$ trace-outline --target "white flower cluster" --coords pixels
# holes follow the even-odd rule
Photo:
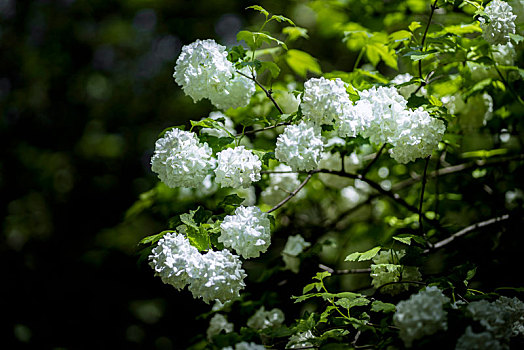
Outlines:
[[[507,2],[499,0],[493,0],[483,9],[489,18],[490,22],[488,24],[483,17],[479,19],[481,27],[483,31],[482,35],[487,42],[494,45],[497,44],[505,44],[509,42],[510,38],[509,34],[515,34],[515,20],[517,16],[512,13],[512,8]]]
[[[417,267],[400,265],[399,261],[405,254],[404,250],[395,251],[391,250],[383,250],[373,258],[373,263],[371,266],[372,285],[376,288],[391,282],[397,282],[401,280],[408,281],[421,281],[421,275]],[[409,289],[410,284],[406,283],[395,284],[387,285],[381,288],[382,292],[394,295]]]
[[[273,206],[277,204],[286,197],[300,185],[300,181],[298,179],[298,174],[290,172],[291,173],[273,173],[269,174],[269,184],[261,193],[261,200],[266,204]],[[284,164],[279,164],[273,171],[280,172],[292,171],[291,167]],[[293,198],[299,198],[304,196],[304,189],[297,193],[297,195]]]
[[[334,121],[344,114],[346,107],[351,104],[349,97],[346,91],[345,83],[341,79],[331,80],[322,77],[320,78],[312,78],[305,82],[304,87],[304,92],[302,98],[301,108],[304,116],[310,120],[316,125],[333,125]]]
[[[443,121],[433,118],[421,108],[413,111],[406,108],[407,102],[393,87],[374,87],[361,93],[361,98],[355,106],[358,109],[362,108],[361,119],[361,136],[369,138],[372,143],[379,144],[390,143],[393,147],[390,151],[392,158],[401,163],[406,163],[415,159],[429,156],[443,136],[445,129]],[[371,115],[369,111],[368,102],[371,106]]]
[[[220,226],[221,234],[218,238],[219,242],[223,243],[225,247],[230,247],[243,257],[248,258],[257,257],[266,251],[270,244],[271,239],[270,228],[270,221],[267,213],[261,211],[258,207],[254,206],[248,207],[241,206],[235,209],[235,215],[230,215],[226,216]]]
[[[234,348],[232,347],[225,347],[221,350],[265,350],[266,348],[262,345],[257,344],[253,342],[247,343],[249,342],[239,342],[241,343],[237,343]]]
[[[458,340],[456,345],[455,350],[504,350],[505,348],[501,345],[499,341],[494,338],[491,333],[485,332],[475,333],[469,325],[465,332]]]
[[[295,273],[299,273],[300,261],[298,255],[303,252],[303,250],[311,245],[311,243],[305,241],[305,239],[300,235],[298,234],[294,236],[289,236],[285,246],[282,253],[283,260],[285,264],[285,268],[290,270]]]
[[[265,309],[263,305],[261,308],[257,310],[253,316],[248,319],[247,324],[248,327],[256,329],[262,329],[275,326],[281,325],[284,321],[285,317],[283,311],[277,308],[267,311]]]
[[[507,341],[509,338],[524,335],[524,303],[516,298],[509,298],[503,296],[491,303],[486,300],[482,300],[469,303],[467,307],[467,311],[475,321],[479,321],[482,326],[496,338]]]
[[[276,158],[290,166],[295,171],[308,171],[317,169],[323,147],[323,143],[320,134],[320,129],[312,124],[302,122],[297,125],[293,125],[287,126],[282,134],[277,138],[275,154]]]
[[[234,148],[228,148],[222,151],[217,154],[218,162],[215,170],[216,178],[216,182],[223,187],[244,188],[248,188],[251,184],[253,182],[259,181],[261,177],[260,173],[262,164],[259,158],[251,151],[242,146]]]
[[[234,327],[233,323],[228,323],[226,317],[221,314],[216,313],[212,318],[211,318],[209,326],[206,333],[207,337],[207,338],[210,342],[214,336],[217,335],[223,331],[224,333],[228,333],[232,332]]]
[[[189,289],[195,298],[201,297],[206,303],[215,300],[225,302],[239,297],[239,291],[246,286],[243,280],[246,276],[238,256],[232,254],[226,249],[218,252],[212,251],[202,254],[194,247],[190,245],[189,241],[181,234],[174,232],[165,235],[161,238],[149,257],[150,265],[155,271],[155,275],[160,276],[163,282],[172,285],[179,290],[189,284]]]
[[[411,347],[414,340],[433,334],[440,330],[447,330],[447,315],[442,306],[451,300],[445,296],[440,289],[434,286],[430,286],[416,294],[413,295],[407,300],[399,302],[396,307],[396,311],[393,317],[394,324],[401,329],[399,334],[406,347]]]
[[[215,160],[212,155],[212,150],[206,143],[201,144],[194,133],[180,130],[175,128],[166,132],[164,136],[156,141],[154,154],[151,160],[152,170],[157,173],[160,180],[170,187],[188,187],[192,188],[201,186],[207,176],[215,166]]]
[[[214,40],[198,40],[188,45],[183,46],[181,54],[177,60],[173,76],[176,82],[181,86],[186,94],[193,98],[195,102],[207,97],[218,109],[236,108],[246,106],[255,91],[255,83],[251,80],[241,75],[236,72],[233,64],[227,60],[227,52],[225,47],[216,43]],[[249,69],[246,67],[241,71],[246,74],[250,74]]]

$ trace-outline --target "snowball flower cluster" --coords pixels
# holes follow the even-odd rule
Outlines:
[[[498,339],[508,340],[512,337],[524,335],[524,303],[516,298],[509,298],[503,296],[491,303],[486,300],[475,301],[468,304],[467,310],[474,320],[479,322],[485,329]]]
[[[252,182],[259,181],[261,177],[260,173],[262,165],[261,160],[251,151],[242,146],[234,148],[229,148],[222,151],[217,154],[218,161],[215,171],[217,183],[224,187],[240,188],[241,187],[246,188],[250,186]]]
[[[236,72],[233,63],[227,60],[227,54],[226,47],[218,44],[213,40],[198,40],[188,45],[183,46],[182,51],[177,60],[173,76],[175,80],[182,88],[184,92],[192,98],[196,102],[204,98],[208,98],[217,108],[222,109],[234,108],[246,106],[255,91],[255,83],[251,80],[241,75]],[[244,69],[242,73],[249,73],[249,70]]]
[[[345,106],[352,104],[346,91],[345,83],[338,78],[335,80],[330,80],[322,77],[320,78],[312,78],[305,82],[304,87],[304,92],[302,98],[301,108],[304,115],[316,125],[333,125],[334,121],[344,114]]]
[[[206,333],[207,337],[207,338],[210,342],[212,338],[223,331],[224,333],[228,333],[232,332],[234,327],[233,323],[228,323],[226,317],[221,314],[216,314],[211,318],[209,326]]]
[[[262,253],[266,251],[270,244],[271,239],[270,230],[270,222],[267,213],[261,211],[258,207],[254,206],[248,207],[241,206],[235,209],[235,215],[230,215],[226,216],[220,226],[221,234],[218,238],[219,242],[223,243],[225,247],[230,247],[243,257],[246,258],[258,257],[262,251]]]
[[[161,277],[163,283],[173,285],[176,289],[181,290],[195,278],[198,276],[198,267],[200,265],[201,256],[197,249],[190,244],[186,237],[180,234],[173,232],[165,235],[161,238],[149,257],[150,265],[155,271],[155,275]]]
[[[447,330],[447,315],[442,306],[450,301],[442,292],[439,288],[432,286],[411,296],[408,300],[402,301],[397,304],[395,313],[393,317],[394,324],[401,329],[399,334],[406,347],[411,347],[414,340],[433,334],[440,330]]]
[[[262,329],[275,326],[280,325],[284,322],[284,318],[285,318],[284,314],[281,309],[275,308],[267,312],[263,306],[257,310],[253,316],[248,319],[247,324],[248,327],[256,329]]]
[[[313,346],[313,344],[307,340],[309,340],[315,338],[311,330],[309,330],[305,332],[301,332],[291,336],[286,346],[286,349],[293,349],[298,348],[309,347]]]
[[[458,340],[456,345],[455,350],[501,350],[505,349],[498,340],[494,339],[490,332],[485,332],[475,333],[469,325],[465,332]]]
[[[300,261],[298,255],[302,253],[305,248],[311,246],[311,243],[305,241],[305,239],[300,235],[298,234],[294,236],[289,236],[285,246],[282,252],[283,261],[284,261],[286,269],[288,269],[295,273],[299,273]]]
[[[164,235],[159,241],[149,257],[150,265],[155,271],[155,275],[160,276],[163,282],[171,285],[180,290],[189,284],[189,289],[195,298],[201,298],[207,303],[214,300],[224,302],[238,298],[240,289],[245,287],[244,279],[246,275],[238,256],[232,254],[226,249],[218,252],[212,251],[202,254],[194,247],[190,245],[189,241],[181,234],[175,232]]]
[[[512,8],[507,2],[499,0],[493,0],[488,4],[484,10],[490,21],[488,24],[483,17],[479,19],[481,27],[483,31],[482,35],[487,42],[494,45],[497,44],[505,44],[509,42],[510,38],[509,34],[515,34],[515,20],[517,16],[512,13]]]
[[[399,261],[405,254],[404,250],[395,251],[389,250],[382,251],[373,258],[373,263],[371,267],[372,284],[376,289],[388,283],[397,282],[401,280],[410,281],[417,281],[421,280],[421,275],[417,267],[400,265]],[[382,292],[394,295],[409,289],[410,285],[406,283],[395,284],[387,285],[381,288]]]
[[[273,173],[269,174],[269,185],[261,192],[261,201],[272,206],[277,204],[289,195],[288,194],[296,189],[300,184],[297,173],[292,173],[292,168],[284,164],[281,164],[274,168],[274,172],[284,172],[288,171],[291,173]],[[304,190],[300,190],[295,197],[299,198],[304,195]]]
[[[283,162],[290,166],[295,171],[309,171],[317,168],[323,147],[323,143],[320,134],[320,129],[311,124],[302,122],[297,125],[293,125],[287,126],[282,134],[277,138],[275,155],[278,160]]]
[[[265,350],[266,348],[262,345],[257,344],[253,342],[239,342],[241,343],[237,343],[234,348],[232,347],[225,347],[221,350]]]
[[[193,188],[201,186],[209,172],[215,167],[215,160],[212,155],[212,150],[206,143],[201,144],[194,133],[181,130],[176,128],[166,132],[165,135],[156,141],[154,154],[151,160],[152,170],[157,173],[160,180],[170,187],[186,187]]]

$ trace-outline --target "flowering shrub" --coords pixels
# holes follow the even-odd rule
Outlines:
[[[524,103],[519,94],[521,68],[514,66],[522,39],[509,3],[497,0],[491,2],[436,0],[423,7],[427,22],[398,23],[379,32],[367,31],[364,22],[346,20],[331,27],[328,21],[318,28],[340,33],[349,50],[358,52],[352,70],[323,73],[315,57],[291,46],[308,37],[307,31],[283,15],[272,15],[259,5],[248,7],[266,17],[259,31],[240,31],[237,36],[240,45],[227,48],[209,39],[184,46],[175,66],[174,79],[195,102],[205,97],[222,112],[191,121],[191,131],[184,131],[186,124],[167,131],[157,142],[151,164],[162,183],[157,186],[153,201],[167,200],[169,231],[144,238],[141,242],[155,272],[163,282],[182,290],[186,285],[195,298],[218,305],[211,310],[207,337],[201,337],[194,348],[252,349],[273,348],[349,348],[370,347],[383,349],[422,348],[433,342],[443,349],[504,348],[524,344],[524,305],[518,297],[497,296],[504,292],[518,294],[522,290],[509,288],[485,292],[472,288],[480,261],[470,262],[471,247],[459,253],[446,250],[453,242],[476,239],[484,228],[507,227],[521,219],[523,204],[516,189],[500,186],[496,175],[488,182],[488,167],[512,163],[512,171],[522,172],[522,152],[510,129],[517,125]],[[482,188],[500,205],[491,211],[480,205],[470,206],[474,194],[463,192],[457,182],[440,179],[449,174],[463,174],[486,183]],[[201,188],[189,200],[191,209],[171,212],[168,205],[180,199],[183,189],[166,192],[164,184],[171,188]],[[497,131],[497,139],[481,136],[476,145],[468,136],[488,129]],[[284,300],[307,305],[300,313],[289,313]],[[322,16],[327,10],[316,1],[310,6]],[[283,26],[280,34],[264,31],[265,26]],[[341,280],[337,275],[358,275],[364,279]],[[313,274],[313,282],[304,284],[304,274]],[[447,252],[452,267],[437,252]],[[287,285],[292,294],[283,295],[281,287]]]

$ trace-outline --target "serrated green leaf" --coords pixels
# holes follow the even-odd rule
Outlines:
[[[419,22],[413,21],[415,22],[411,22],[411,23],[408,27],[408,28],[413,34],[415,31],[415,30],[423,26]]]
[[[268,15],[269,17],[269,12],[262,7],[258,5],[254,5],[246,7],[246,9],[252,9],[259,12],[265,16],[267,20]]]
[[[331,275],[331,273],[327,271],[322,271],[324,272],[319,272],[312,278],[321,281],[323,281],[324,278],[332,276]]]
[[[362,306],[368,305],[371,301],[363,297],[359,297],[357,298],[352,299],[346,298],[342,298],[336,301],[335,300],[335,304],[349,310],[353,307]]]
[[[257,46],[256,38],[253,34],[253,32],[247,31],[239,31],[236,37],[238,42],[243,41],[245,41],[249,48],[254,51],[255,50],[259,48],[261,44]]]
[[[396,308],[397,307],[393,304],[389,303],[385,303],[381,301],[377,300],[372,303],[371,311],[378,312],[382,312],[386,313],[395,312]]]
[[[402,30],[391,33],[389,36],[389,41],[393,42],[397,42],[406,41],[411,39],[413,35],[411,32],[405,30]]]
[[[317,283],[311,283],[307,285],[303,288],[303,294],[306,294],[317,286]]]
[[[231,47],[228,51],[228,59],[229,61],[234,63],[245,58],[247,52],[243,46],[239,45]]]
[[[228,214],[232,214],[245,200],[245,199],[240,197],[236,194],[232,194],[225,197],[224,198],[217,206],[219,208],[223,208],[226,213]]]
[[[307,53],[299,50],[291,49],[286,53],[285,58],[286,62],[293,71],[298,75],[305,78],[307,76],[307,72],[309,71],[316,74],[322,74],[321,68],[316,59]]]
[[[347,256],[344,261],[362,261],[371,260],[380,251],[381,247],[379,246],[371,249],[367,251],[362,253],[358,252],[353,253]]]
[[[211,244],[209,235],[207,231],[204,227],[201,226],[196,228],[192,227],[188,227],[185,232],[188,239],[190,243],[200,251],[204,251],[210,249]]]
[[[393,239],[398,241],[404,244],[409,245],[411,244],[411,240],[412,238],[411,236],[401,237],[400,237],[396,236],[398,237],[393,237]]]
[[[158,138],[162,138],[165,134],[167,132],[171,130],[176,129],[185,130],[185,125],[181,125],[177,126],[174,126],[166,128],[158,135]]]
[[[403,55],[405,57],[409,57],[412,61],[416,62],[420,60],[424,59],[432,55],[432,54],[437,52],[436,48],[431,50],[423,51],[419,51],[417,50],[411,51]]]
[[[210,128],[215,129],[221,129],[222,127],[219,123],[219,122],[213,119],[209,118],[205,118],[205,119],[198,121],[192,120],[190,121],[193,128],[194,127]]]
[[[271,75],[274,79],[278,77],[280,73],[280,69],[274,62],[266,61],[260,61],[261,65],[259,69],[257,70],[259,74],[262,74],[265,70],[269,71]]]
[[[281,15],[274,15],[269,19],[271,20],[275,20],[279,22],[287,22],[292,25],[294,26],[295,25],[293,21],[290,19]]]
[[[288,35],[288,41],[294,41],[300,38],[308,39],[309,37],[307,33],[307,29],[305,28],[294,26],[287,26],[289,27],[285,27],[282,29],[282,33]]]
[[[176,231],[170,230],[166,230],[154,235],[148,236],[139,241],[138,245],[143,244],[151,244],[151,245],[159,241],[165,234],[174,232]]]

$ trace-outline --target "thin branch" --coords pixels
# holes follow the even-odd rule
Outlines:
[[[455,239],[465,235],[477,229],[485,227],[503,221],[509,220],[510,216],[507,214],[487,220],[476,223],[466,227],[463,229],[455,233],[449,237],[438,242],[434,244],[432,250],[438,249],[443,247],[455,240]],[[423,253],[429,253],[431,249],[426,249]]]
[[[374,158],[372,160],[366,167],[362,172],[362,176],[365,176],[371,168],[371,167],[378,159],[385,148],[386,147],[386,143],[384,143],[377,153],[376,153]]]
[[[493,55],[491,55],[492,61],[493,61],[493,65],[499,76],[503,82],[506,87],[508,87],[508,88],[513,95],[517,98],[518,102],[524,105],[524,102],[518,93],[513,89],[513,87],[502,74],[497,65],[493,57]]]
[[[308,175],[304,181],[292,192],[285,198],[279,203],[269,210],[267,213],[270,213],[280,208],[281,207],[297,194],[308,182],[311,178],[313,174],[308,174]]]
[[[419,227],[421,235],[425,237],[424,228],[423,230],[422,212],[423,202],[426,183],[427,177],[426,178],[427,173],[427,169],[429,164],[430,157],[429,155],[426,159],[423,175],[421,192],[419,206]]]
[[[283,122],[273,125],[269,126],[259,129],[248,131],[243,134],[244,135],[252,134],[268,130],[276,128],[282,126],[290,125],[292,123],[288,122]]]
[[[251,77],[239,71],[237,71],[237,73],[245,77],[254,81],[256,85],[257,85],[263,90],[266,95],[272,102],[275,106],[279,112],[279,114],[284,114],[283,110],[280,107],[273,97],[272,95],[272,91],[265,88],[262,84],[258,82],[254,76],[251,76]]]
[[[321,264],[319,264],[319,268],[325,271],[329,272],[333,275],[350,274],[359,274],[366,273],[366,274],[371,272],[371,268],[355,269],[354,269],[335,270],[325,265]]]
[[[389,282],[382,285],[377,288],[373,295],[378,293],[381,289],[389,285],[400,284],[413,284],[422,285],[426,286],[427,284],[423,282],[417,281],[397,281],[395,282]]]
[[[433,4],[431,6],[431,10],[427,24],[422,38],[421,45],[421,52],[424,52],[426,50],[425,43],[427,35],[432,19],[434,13],[437,7],[437,1],[439,0],[435,0]],[[421,80],[420,84],[416,91],[415,90],[414,94],[418,93],[419,90],[428,83],[427,80],[429,76],[429,74],[424,80],[423,76],[422,71],[422,59],[420,59],[418,63],[419,77]]]

